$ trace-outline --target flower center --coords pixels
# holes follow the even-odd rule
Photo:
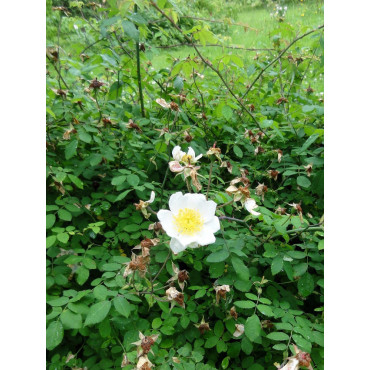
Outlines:
[[[192,156],[187,154],[186,154],[180,159],[184,162],[190,164],[192,159]]]
[[[202,229],[204,222],[200,214],[197,210],[186,208],[179,210],[178,215],[174,217],[174,221],[178,231],[180,234],[189,235],[193,235],[198,232]]]

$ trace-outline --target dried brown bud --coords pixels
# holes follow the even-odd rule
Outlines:
[[[297,358],[299,362],[300,367],[301,366],[303,366],[308,368],[310,366],[311,360],[310,354],[306,352],[300,352],[297,354]]]
[[[146,49],[144,43],[140,43],[140,47],[139,45],[140,51],[145,52]]]
[[[150,337],[145,336],[141,341],[141,346],[143,353],[144,354],[148,354],[150,350],[152,345],[153,345],[155,341],[149,336]]]
[[[185,136],[185,140],[188,142],[191,142],[193,139],[193,137],[189,134]]]
[[[95,80],[92,80],[89,86],[89,87],[94,89],[98,89],[105,84],[97,80],[97,78],[93,79]]]
[[[235,306],[233,306],[230,310],[230,315],[236,320],[238,317],[238,315],[236,311]]]
[[[269,170],[268,173],[269,177],[275,180],[276,181],[278,177],[278,175],[280,172],[276,170]]]
[[[201,324],[200,324],[198,328],[201,335],[203,335],[206,331],[210,331],[210,328],[208,323],[203,323]]]
[[[284,97],[282,97],[280,98],[276,101],[277,106],[278,105],[279,105],[283,103],[283,102],[286,103],[288,102],[288,99]]]
[[[203,111],[202,113],[202,118],[205,120],[207,120],[207,117]]]
[[[126,124],[127,129],[128,128],[135,129],[137,132],[142,133],[142,131],[140,127],[130,119],[128,124]]]
[[[148,238],[145,239],[140,242],[141,247],[144,248],[149,248],[153,246],[154,245],[156,244],[150,239]]]
[[[102,120],[102,123],[103,121],[105,128],[107,124],[108,124],[112,125],[112,121],[108,118],[104,117]]]
[[[179,111],[179,107],[177,103],[173,102],[171,102],[170,105],[171,110],[175,111]]]
[[[262,328],[272,329],[274,326],[274,324],[269,320],[263,320],[261,323]]]
[[[251,112],[255,111],[255,106],[252,104],[251,103],[249,107]]]
[[[180,270],[178,274],[178,280],[180,283],[184,282],[184,281],[189,279],[189,276],[187,271],[185,270]]]

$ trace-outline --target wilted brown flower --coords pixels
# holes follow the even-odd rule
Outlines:
[[[254,154],[257,155],[260,153],[263,153],[265,150],[260,146],[259,146],[255,149]]]
[[[262,200],[263,202],[264,200],[264,196],[265,194],[268,190],[267,186],[262,183],[261,185],[260,182],[256,188],[256,195],[261,196]]]
[[[280,164],[283,154],[283,153],[281,149],[278,149],[276,150],[278,154],[278,161]]]
[[[178,95],[181,103],[182,103],[186,101],[186,95],[182,94],[180,94]]]
[[[230,292],[230,286],[228,285],[223,285],[221,286],[215,286],[214,288],[216,292],[216,304],[218,304],[220,299],[221,298],[225,300],[226,300],[226,293],[229,292]]]
[[[149,225],[148,230],[154,230],[157,236],[162,230],[163,232],[163,230],[162,226],[160,222],[156,222],[154,223]]]
[[[103,87],[104,83],[97,80],[97,78],[93,79],[95,80],[92,80],[89,86],[89,87],[95,89],[99,89],[102,85]]]
[[[197,327],[201,335],[203,335],[206,331],[210,331],[209,323],[205,322],[204,317],[203,317],[200,324],[194,324],[195,327]]]
[[[277,105],[279,105],[284,102],[285,103],[289,102],[288,101],[288,99],[284,97],[280,97],[276,102]]]
[[[268,172],[269,179],[270,178],[274,179],[274,181],[277,181],[278,175],[280,172],[276,170],[270,170],[266,171]]]
[[[170,107],[172,111],[178,111],[180,110],[178,104],[172,101],[171,100]]]
[[[255,106],[252,104],[250,104],[249,108],[251,112],[255,111]]]
[[[303,222],[303,211],[301,206],[300,203],[296,204],[297,203],[288,204],[291,206],[296,210],[300,218],[301,222]]]
[[[157,98],[156,101],[158,104],[162,106],[162,107],[167,109],[171,107],[170,104],[165,101],[165,99],[161,98]]]
[[[226,167],[229,173],[232,173],[232,169],[233,167],[229,161],[223,161],[220,166],[221,167]]]
[[[242,324],[235,324],[235,332],[233,334],[234,337],[240,337],[244,332],[244,325]]]
[[[274,326],[274,324],[269,320],[265,320],[261,321],[261,324],[262,328],[272,329]]]
[[[134,123],[132,119],[130,119],[128,123],[126,125],[127,128],[133,129],[137,131],[138,133],[142,133],[142,131],[140,127],[135,123]]]
[[[278,364],[276,363],[274,364],[278,369],[283,370],[299,370],[302,365],[310,370],[313,370],[311,363],[311,358],[309,353],[301,351],[295,344],[293,346],[296,354],[293,356],[287,358],[288,361],[283,365]]]
[[[150,260],[150,258],[147,254],[147,256],[138,256],[133,253],[132,252],[132,257],[130,262],[124,263],[126,264],[126,268],[123,274],[123,277],[127,277],[127,276],[135,271],[139,272],[140,276],[144,276],[147,270],[147,266]]]
[[[234,306],[230,309],[230,313],[231,317],[232,317],[236,320],[238,317],[238,316],[235,306]]]
[[[207,156],[211,156],[214,155],[220,162],[221,160],[220,156],[221,152],[221,149],[216,147],[216,141],[211,148],[210,147],[206,154]]]
[[[313,164],[311,163],[306,166],[304,166],[305,169],[308,177],[310,177],[312,172]]]
[[[139,332],[139,336],[140,340],[136,342],[132,343],[132,344],[137,346],[137,357],[139,357],[143,355],[147,355],[150,351],[153,355],[154,354],[151,349],[151,347],[155,342],[158,338],[159,336],[158,334],[149,336],[146,336]]]
[[[55,11],[59,11],[63,12],[66,16],[69,16],[71,13],[67,10],[69,9],[63,6],[55,6],[51,8],[53,9],[51,10]]]
[[[153,239],[145,238],[145,239],[141,241],[139,245],[136,246],[132,249],[141,249],[142,251],[142,256],[145,257],[150,255],[150,248],[153,246],[157,245],[160,241],[161,240],[157,238]]]
[[[105,128],[108,124],[111,125],[112,125],[112,121],[108,118],[107,117],[103,117],[102,119],[102,123],[103,121]]]
[[[151,195],[149,200],[147,201],[140,200],[138,204],[134,203],[136,210],[140,210],[143,214],[146,219],[147,219],[151,216],[150,215],[147,209],[151,203],[153,203],[155,199],[155,195],[154,191],[151,191]]]
[[[275,211],[275,213],[281,215],[285,215],[286,213],[286,208],[283,208],[279,206]]]
[[[175,275],[170,278],[167,282],[168,283],[172,282],[176,280],[177,280],[180,287],[182,291],[184,290],[184,286],[186,282],[189,278],[188,272],[185,270],[179,270],[179,269],[172,261],[172,268]]]
[[[174,301],[178,303],[181,307],[185,308],[184,299],[184,295],[176,290],[176,288],[172,287],[170,287],[170,288],[166,290],[166,295],[168,300],[171,301],[171,308],[173,307],[173,303]]]
[[[83,62],[88,59],[90,58],[89,55],[82,53],[81,55],[80,53],[80,58],[82,62]]]

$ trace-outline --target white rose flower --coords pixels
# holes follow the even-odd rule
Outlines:
[[[253,210],[256,208],[258,208],[258,205],[257,205],[255,200],[251,198],[248,198],[245,203],[245,207],[249,213],[250,212],[253,215],[257,216],[261,214],[260,213]]]
[[[193,248],[211,244],[215,242],[215,238],[214,233],[220,229],[220,223],[218,218],[215,214],[217,204],[213,201],[207,200],[203,194],[183,194],[178,192],[170,196],[169,205],[170,210],[160,210],[157,215],[160,222],[167,235],[171,237],[170,247],[175,255],[188,247]]]
[[[195,154],[194,150],[190,147],[188,148],[188,152],[187,154],[181,150],[180,146],[175,146],[172,152],[172,155],[175,160],[176,161],[180,162],[184,162],[186,164],[195,164],[202,156],[202,154],[195,156]]]

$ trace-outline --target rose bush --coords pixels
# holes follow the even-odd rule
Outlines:
[[[277,23],[267,50],[256,59],[229,50],[213,58],[194,47],[195,55],[173,61],[167,68],[157,69],[150,64],[153,54],[158,53],[159,37],[178,35],[189,43],[202,44],[219,42],[206,23],[198,22],[193,28],[181,29],[182,6],[163,1],[115,2],[89,3],[73,1],[53,5],[48,1],[47,86],[47,214],[46,218],[47,234],[47,368],[52,369],[244,369],[259,370],[287,366],[323,369],[323,97],[308,89],[305,80],[309,67],[311,78],[322,73],[322,28],[295,30],[287,23]],[[296,32],[305,36],[295,42]]]

